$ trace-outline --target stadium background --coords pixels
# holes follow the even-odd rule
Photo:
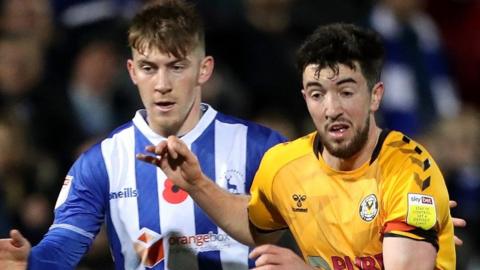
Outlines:
[[[387,64],[396,69],[385,71],[386,89],[400,89],[399,94],[383,104],[379,119],[383,126],[400,129],[421,142],[430,150],[444,172],[451,195],[460,205],[453,213],[468,220],[468,228],[456,230],[464,240],[464,246],[457,249],[458,269],[480,269],[480,232],[476,229],[480,224],[480,156],[480,97],[477,93],[480,89],[480,0],[342,0],[330,1],[308,0],[197,0],[197,4],[205,19],[207,32],[207,51],[215,57],[216,69],[213,77],[204,90],[204,100],[221,111],[260,122],[277,129],[291,138],[307,133],[312,127],[300,94],[301,84],[294,65],[295,50],[303,39],[319,24],[340,21],[372,26],[373,14],[396,22],[404,34],[396,37],[395,27],[383,29],[387,46]],[[103,136],[112,128],[130,119],[134,111],[141,106],[136,90],[129,80],[125,65],[129,53],[126,40],[126,28],[130,19],[144,1],[138,0],[0,0],[0,237],[6,237],[10,228],[19,228],[34,244],[39,241],[52,221],[52,209],[68,168],[80,152]],[[105,236],[102,232],[79,269],[111,269],[112,265]],[[412,17],[429,27],[421,31],[403,22],[411,21]],[[400,46],[400,51],[389,50]]]

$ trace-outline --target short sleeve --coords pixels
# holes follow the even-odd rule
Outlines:
[[[261,162],[252,184],[251,191],[251,197],[248,208],[250,222],[259,229],[269,231],[283,229],[287,226],[283,218],[276,207],[273,201],[272,188],[278,165],[273,158],[274,154],[271,153],[274,148],[267,152]]]
[[[100,145],[97,145],[79,157],[70,170],[66,178],[55,207],[55,216],[54,223],[50,229],[55,229],[59,228],[74,232],[89,238],[92,240],[99,230],[104,218],[108,200],[108,177],[102,155]]]
[[[384,232],[385,236],[394,235],[407,237],[419,240],[426,240],[437,246],[437,235],[441,228],[448,222],[449,214],[448,202],[449,204],[448,192],[442,175],[438,167],[430,155],[424,151],[419,150],[419,154],[407,156],[407,160],[405,160],[398,171],[386,180],[391,183],[387,186],[384,198],[385,220]]]

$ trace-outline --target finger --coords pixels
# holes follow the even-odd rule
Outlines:
[[[272,265],[277,265],[281,264],[281,262],[282,258],[278,255],[276,255],[268,253],[264,253],[255,260],[255,266],[258,267]]]
[[[170,141],[169,142],[169,150],[173,151],[168,153],[171,155],[177,155],[181,156],[186,163],[190,166],[196,166],[198,162],[198,159],[183,141],[175,137]],[[171,156],[175,159],[179,157],[177,156]]]
[[[155,156],[147,155],[139,153],[136,156],[137,159],[147,163],[150,163],[156,166],[160,166],[161,164],[161,157],[159,156]]]
[[[178,157],[177,148],[178,148],[177,144],[179,143],[178,140],[179,139],[175,136],[169,136],[167,140],[167,145],[168,145],[167,149],[169,156],[173,159],[177,159]]]
[[[165,151],[166,143],[165,141],[162,141],[156,145],[149,145],[145,146],[145,151],[150,153],[159,155],[163,153]]]
[[[262,245],[255,248],[250,252],[249,257],[250,259],[254,259],[266,253],[275,253],[275,247],[274,245],[266,244],[267,245]]]
[[[449,201],[449,206],[450,208],[454,208],[458,205],[456,201],[452,200]]]
[[[145,147],[145,151],[152,153],[156,153],[155,152],[156,147],[153,145],[149,145]]]
[[[11,244],[18,248],[22,247],[27,244],[27,241],[23,236],[18,230],[11,230],[10,233],[11,240]]]
[[[463,241],[459,238],[456,236],[454,236],[454,241],[456,246],[461,246],[463,245]]]
[[[467,223],[466,224],[466,220],[460,218],[456,218],[454,217],[453,216],[452,221],[455,227],[466,227]]]
[[[190,150],[184,142],[177,137],[171,135],[168,139],[168,152],[170,156],[174,159],[178,159],[179,157],[180,156],[187,160],[191,161],[193,155]]]
[[[162,155],[166,153],[167,151],[167,141],[165,140],[159,143],[154,147],[154,151],[150,153],[152,153],[158,155]],[[148,146],[147,147],[148,149]]]

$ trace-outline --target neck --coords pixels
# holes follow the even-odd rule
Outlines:
[[[373,121],[370,126],[367,142],[365,144],[362,149],[352,156],[345,159],[337,157],[332,155],[325,149],[324,150],[322,156],[326,163],[332,168],[339,171],[351,171],[360,168],[364,164],[369,161],[372,155],[379,138],[381,132],[380,128],[376,126],[375,121]]]
[[[183,119],[174,119],[174,121],[165,121],[162,123],[157,125],[153,125],[151,118],[150,120],[147,111],[147,122],[151,129],[156,133],[161,136],[166,138],[172,135],[179,137],[183,136],[192,130],[199,122],[203,114],[201,107],[201,103],[200,99],[196,99],[191,107]]]
[[[193,129],[195,128],[195,127],[199,122],[204,112],[202,111],[200,101],[198,100],[197,102],[196,100],[194,105],[191,109],[191,111],[185,120],[182,125],[176,132],[171,134],[178,136],[176,137],[182,137]]]

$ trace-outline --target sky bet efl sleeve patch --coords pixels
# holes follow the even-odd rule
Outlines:
[[[437,218],[434,197],[422,194],[416,194],[408,193],[407,220],[407,224],[420,228],[427,230],[431,229],[436,223]]]

